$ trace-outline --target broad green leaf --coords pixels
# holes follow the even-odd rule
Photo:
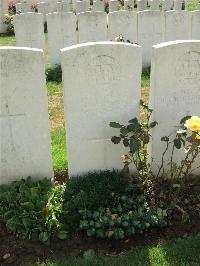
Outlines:
[[[123,126],[116,122],[110,122],[109,126],[110,124],[110,127],[115,128],[121,128]]]
[[[39,235],[39,240],[42,242],[47,242],[48,241],[50,237],[48,232],[41,232]]]
[[[164,135],[161,139],[161,141],[166,142],[170,141],[169,140],[169,137],[165,136]]]
[[[150,128],[153,128],[157,125],[159,124],[155,121],[150,123]]]
[[[57,237],[62,240],[64,240],[68,238],[69,236],[67,231],[60,231],[57,233]]]
[[[181,149],[182,144],[181,139],[174,139],[174,145],[176,148],[177,149]]]
[[[127,127],[124,126],[120,129],[120,133],[125,136],[129,133],[129,129],[128,131]]]
[[[136,139],[131,139],[130,142],[130,148],[131,152],[135,153],[137,150],[138,152],[141,146],[140,140]]]

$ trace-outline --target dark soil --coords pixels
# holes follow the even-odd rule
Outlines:
[[[52,239],[51,244],[47,246],[37,241],[33,241],[21,240],[10,234],[7,231],[4,224],[0,221],[0,266],[11,265],[15,266],[22,265],[33,262],[39,259],[46,262],[49,259],[57,259],[62,260],[80,256],[89,249],[95,250],[97,254],[106,254],[115,255],[121,252],[121,251],[140,246],[151,246],[159,243],[164,244],[169,240],[175,238],[184,238],[200,232],[200,219],[195,218],[188,224],[179,224],[163,228],[156,228],[151,230],[143,235],[138,235],[134,237],[126,239],[122,241],[110,240],[109,241],[89,238],[81,234],[74,235],[71,239],[64,241]]]

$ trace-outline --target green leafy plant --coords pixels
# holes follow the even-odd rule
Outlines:
[[[166,222],[165,219],[167,215],[167,211],[160,208],[156,209],[150,207],[146,198],[143,193],[138,193],[137,189],[139,188],[135,187],[133,196],[128,193],[120,198],[118,204],[111,208],[100,208],[96,211],[92,211],[87,209],[81,210],[79,212],[83,219],[80,222],[80,229],[88,234],[86,236],[95,236],[102,239],[107,238],[123,239],[124,237],[133,235],[137,234],[141,234],[151,227],[160,226],[165,226]]]
[[[61,65],[58,65],[53,68],[48,68],[46,71],[46,80],[49,81],[55,81],[59,83],[62,82],[62,72]]]
[[[95,173],[89,173],[83,176],[79,177],[74,177],[67,181],[64,196],[64,201],[63,206],[64,212],[62,221],[68,225],[71,230],[77,230],[79,226],[81,216],[80,218],[79,210],[87,208],[94,211],[103,206],[112,207],[121,195],[123,195],[126,188],[129,184],[128,184],[127,180],[122,172],[112,171],[103,171]]]
[[[151,115],[153,110],[151,109],[141,101],[140,104],[143,112],[146,117],[145,122],[138,122],[138,118],[134,118],[128,121],[128,125],[122,125],[118,123],[114,122],[110,122],[110,126],[120,130],[120,136],[114,136],[110,139],[114,144],[118,144],[122,141],[123,145],[129,149],[128,153],[122,156],[122,160],[124,164],[124,170],[127,171],[129,170],[129,166],[132,162],[134,164],[137,171],[138,175],[144,178],[145,177],[149,176],[151,169],[151,165],[148,159],[147,149],[146,147],[150,140],[151,135],[149,131],[157,125],[156,121],[150,122]]]
[[[30,177],[25,180],[16,181],[9,185],[4,185],[0,186],[0,216],[5,223],[8,230],[23,239],[35,239],[47,243],[52,235],[57,235],[57,237],[62,239],[67,238],[68,234],[67,228],[59,221],[62,210],[62,199],[64,188],[63,186],[53,186],[50,180],[45,179],[35,182],[33,182]]]

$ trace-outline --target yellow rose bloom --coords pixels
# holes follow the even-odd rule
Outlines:
[[[200,132],[200,117],[196,116],[191,117],[189,120],[186,121],[185,126],[187,128],[194,132]]]
[[[200,140],[200,134],[197,134],[195,137],[195,139]]]

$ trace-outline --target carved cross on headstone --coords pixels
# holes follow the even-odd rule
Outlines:
[[[13,151],[15,150],[13,138],[12,124],[12,120],[18,117],[26,116],[25,115],[25,113],[14,114],[10,114],[9,105],[8,106],[8,101],[9,100],[5,99],[6,102],[5,107],[5,113],[0,113],[0,122],[3,119],[8,119],[8,123],[9,131],[10,135],[11,143],[10,142]]]
[[[23,41],[28,42],[28,47],[34,48],[35,44],[35,40],[30,32],[29,34],[28,32],[28,38]]]

